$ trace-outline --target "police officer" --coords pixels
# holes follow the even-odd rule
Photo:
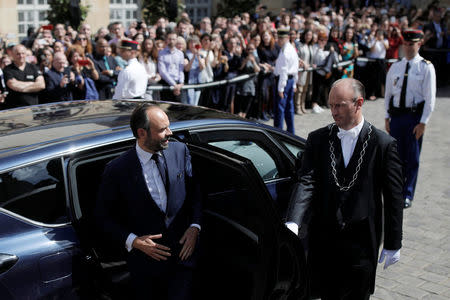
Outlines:
[[[280,52],[275,64],[274,74],[276,77],[276,89],[277,87],[276,100],[274,110],[274,127],[282,129],[284,118],[286,121],[288,131],[294,134],[294,104],[293,99],[296,88],[296,84],[298,77],[299,58],[295,49],[289,42],[289,30],[285,29],[278,29],[278,43],[281,48]]]
[[[114,99],[143,99],[147,86],[147,74],[143,65],[139,63],[137,59],[138,49],[138,42],[130,40],[122,40],[119,48],[121,57],[128,62],[127,67],[119,73],[117,84],[113,98]]]
[[[435,105],[436,85],[436,80],[435,69],[433,65],[418,54],[423,38],[423,31],[414,29],[408,29],[403,32],[404,43],[403,44],[405,57],[392,65],[386,77],[385,106],[386,111],[385,124],[386,129],[393,137],[397,139],[399,155],[403,162],[403,175],[405,179],[403,191],[404,207],[408,208],[412,205],[418,173],[419,163],[419,159],[424,131]]]

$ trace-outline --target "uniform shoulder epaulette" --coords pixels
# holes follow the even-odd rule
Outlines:
[[[431,61],[425,59],[421,60],[427,64],[431,64]]]

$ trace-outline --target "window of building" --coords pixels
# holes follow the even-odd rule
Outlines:
[[[48,22],[46,19],[47,15],[47,11],[49,10],[48,0],[17,0],[18,20],[18,34],[19,40],[25,39],[27,32],[28,28],[33,27],[36,29],[43,25],[47,24]]]
[[[186,11],[189,15],[193,23],[198,23],[204,17],[208,17],[212,14],[211,13],[212,0],[186,0]]]
[[[10,171],[0,175],[0,207],[31,220],[48,224],[60,224],[67,223],[68,219],[66,213],[66,202],[62,164],[60,159],[52,159]]]
[[[140,1],[136,0],[110,0],[110,22],[121,22],[124,26],[126,30],[133,21],[135,21],[141,17],[140,13],[141,11],[140,7],[141,7]]]

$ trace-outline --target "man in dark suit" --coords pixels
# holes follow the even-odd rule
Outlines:
[[[374,288],[377,257],[384,228],[384,242],[380,262],[386,259],[385,268],[399,260],[402,236],[402,222],[403,210],[401,162],[397,153],[396,141],[385,133],[377,129],[363,118],[362,107],[364,100],[364,87],[359,81],[347,78],[336,81],[332,86],[329,96],[329,103],[335,123],[310,133],[308,137],[299,175],[299,181],[294,190],[288,212],[286,225],[296,234],[301,225],[302,233],[308,225],[309,237],[308,266],[313,294],[324,299],[368,299]]]
[[[96,42],[96,50],[95,54],[93,58],[94,64],[96,69],[99,74],[99,79],[95,81],[100,100],[112,99],[114,92],[114,88],[117,83],[117,79],[121,69],[118,65],[114,58],[114,57],[107,55],[106,49],[109,47],[108,43],[105,39],[101,38]]]
[[[100,188],[96,212],[99,231],[110,240],[112,247],[123,247],[127,249],[127,261],[137,299],[189,299],[192,282],[192,271],[195,264],[197,240],[200,231],[201,213],[201,198],[194,182],[189,152],[185,144],[167,141],[172,134],[168,117],[158,106],[144,104],[137,107],[131,116],[130,125],[137,141],[135,146],[107,165]]]
[[[64,53],[59,52],[55,54],[52,63],[52,68],[46,73],[44,75],[46,89],[40,96],[40,103],[48,103],[53,102],[68,101],[73,100],[73,91],[78,88],[74,73],[70,69],[67,65],[68,64],[67,59]]]

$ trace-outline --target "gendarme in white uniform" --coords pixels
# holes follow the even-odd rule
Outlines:
[[[284,89],[287,83],[288,78],[289,74],[293,76],[294,82],[297,82],[298,78],[298,74],[299,60],[297,53],[294,47],[287,41],[281,50],[275,64],[274,75],[279,77],[278,85],[277,90],[279,92],[284,92]]]
[[[435,105],[436,85],[436,78],[434,66],[417,54],[413,59],[409,61],[410,65],[408,73],[406,96],[405,97],[405,107],[410,108],[415,106],[424,101],[425,101],[424,107],[420,123],[427,124]],[[386,118],[390,117],[388,112],[390,99],[393,97],[393,103],[394,107],[400,107],[400,98],[405,70],[408,60],[404,57],[402,60],[393,64],[388,72],[386,80],[385,103]]]
[[[124,99],[143,98],[146,91],[148,79],[146,78],[148,77],[145,69],[143,65],[139,63],[136,58],[133,58],[128,61],[128,66],[123,70],[119,73],[117,83],[114,94],[113,99],[117,100],[120,99]]]

